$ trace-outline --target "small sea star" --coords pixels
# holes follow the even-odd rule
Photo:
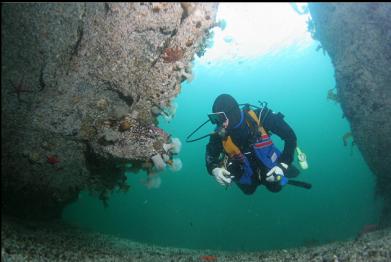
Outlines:
[[[175,48],[166,48],[163,53],[163,59],[165,63],[171,63],[175,62],[179,60],[183,57],[184,53],[183,49],[182,49],[178,47],[173,47]]]

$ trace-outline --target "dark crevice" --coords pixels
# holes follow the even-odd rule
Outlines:
[[[71,56],[70,60],[71,58],[72,60],[72,57],[76,56],[78,53],[80,46],[81,41],[84,33],[83,28],[84,27],[80,24],[78,27],[77,31],[78,37],[76,42],[72,49]]]
[[[39,83],[39,87],[40,85],[39,91],[43,91],[45,89],[46,85],[44,79],[44,70],[45,66],[44,64],[41,68],[40,72]]]
[[[77,39],[75,44],[72,48],[70,59],[71,61],[74,56],[77,56],[78,53],[81,45],[81,41],[83,37],[84,33],[84,26],[83,26],[86,14],[86,4],[84,4],[84,9],[80,21],[79,19],[79,24],[77,30]]]
[[[105,16],[107,16],[110,11],[111,13],[111,9],[109,3],[105,2],[104,5],[105,12]]]
[[[108,89],[117,93],[121,100],[125,101],[125,102],[130,108],[133,105],[134,101],[133,97],[131,96],[126,96],[121,92],[114,87],[112,86],[116,84],[106,81],[107,85],[108,85]]]

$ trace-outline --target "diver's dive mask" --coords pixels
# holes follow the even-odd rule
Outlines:
[[[218,112],[214,113],[208,114],[208,117],[211,123],[213,124],[217,124],[219,126],[223,126],[223,125],[228,119],[225,113],[223,112]]]
[[[215,132],[217,134],[221,137],[224,138],[227,136],[226,124],[228,119],[225,113],[223,112],[218,112],[214,113],[208,114],[208,117],[211,123],[217,125]]]
[[[216,113],[212,113],[208,114],[208,120],[207,120],[186,137],[186,142],[194,142],[213,135],[217,134],[221,137],[225,137],[229,134],[228,133],[227,127],[224,127],[224,123],[228,120],[228,118],[225,112],[214,112]],[[217,125],[217,127],[214,132],[209,133],[200,137],[194,139],[190,139],[195,133],[205,125],[208,123],[209,121],[213,124]],[[261,108],[259,107],[248,104],[239,104],[239,106],[244,106],[242,110],[244,109],[248,109],[251,107],[257,108],[262,110],[266,109],[267,111],[267,103],[258,101],[262,107]],[[229,109],[227,113],[228,115],[231,111]]]

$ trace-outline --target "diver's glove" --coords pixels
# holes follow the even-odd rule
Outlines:
[[[232,178],[234,178],[235,177],[230,175],[232,174],[224,168],[217,168],[219,167],[212,169],[212,173],[217,181],[217,182],[223,186],[227,186],[232,182]]]
[[[288,168],[288,165],[284,163],[280,162],[282,163],[279,163],[271,169],[269,171],[266,175],[266,181],[271,182],[277,182],[281,180],[284,176]]]

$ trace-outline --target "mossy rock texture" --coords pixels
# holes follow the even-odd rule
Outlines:
[[[157,116],[150,111],[153,106],[168,105],[178,94],[183,77],[182,72],[177,70],[177,63],[190,67],[195,54],[202,48],[210,29],[215,26],[214,22],[217,10],[217,3],[96,3],[2,3],[2,68],[1,89],[2,119],[1,123],[2,139],[2,211],[25,216],[48,218],[59,217],[64,206],[75,200],[81,190],[100,190],[96,194],[105,195],[116,187],[127,188],[124,184],[124,171],[120,164],[148,162],[153,155],[163,152],[162,144],[167,143],[171,136],[157,126]],[[105,168],[99,163],[107,163]],[[108,140],[103,143],[102,137]]]

